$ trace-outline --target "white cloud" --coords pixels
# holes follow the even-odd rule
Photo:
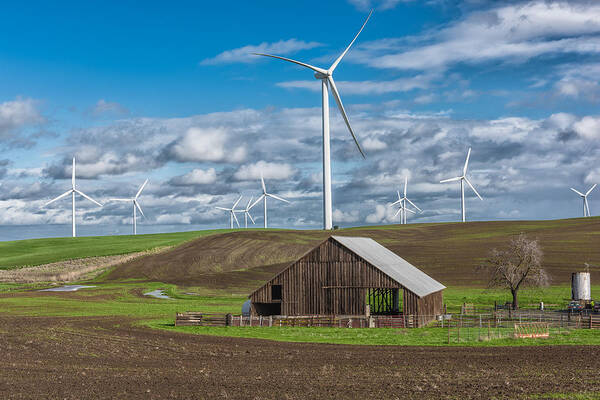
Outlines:
[[[587,117],[584,117],[573,125],[574,130],[582,137],[588,139],[600,139],[600,117],[585,116]]]
[[[358,210],[354,210],[350,212],[346,213],[338,209],[334,209],[332,216],[334,222],[337,223],[353,223],[359,221],[359,214]]]
[[[394,222],[394,215],[396,213],[397,209],[386,205],[386,206],[378,204],[375,208],[375,211],[366,217],[365,222],[374,224],[385,223],[389,223]],[[399,222],[399,218],[397,215],[397,219],[395,222]]]
[[[383,47],[378,41],[363,44],[358,52],[353,55],[352,59],[379,68],[410,69],[421,70],[444,69],[453,64],[460,63],[479,63],[494,60],[507,60],[522,61],[545,54],[567,53],[598,54],[600,50],[600,5],[593,3],[580,3],[533,1],[525,4],[505,6],[486,11],[473,12],[460,21],[444,28],[402,41],[393,41],[387,38]],[[416,49],[407,49],[408,42]]]
[[[191,218],[189,215],[177,214],[160,214],[156,219],[156,224],[162,225],[191,224]]]
[[[242,165],[234,175],[233,175],[236,180],[242,181],[255,180],[260,179],[262,172],[264,179],[282,180],[289,179],[295,172],[292,166],[286,163],[270,163],[262,160],[252,164]]]
[[[510,142],[523,142],[529,133],[534,129],[539,126],[539,122],[525,118],[510,117],[512,118],[504,118],[496,120],[492,120],[487,123],[475,126],[471,131],[471,135],[483,139],[487,139],[495,143]]]
[[[104,114],[115,114],[122,115],[130,113],[127,108],[116,102],[108,102],[101,98],[95,105],[92,109],[92,114],[98,116]]]
[[[341,95],[348,94],[380,94],[411,91],[417,89],[426,89],[430,87],[433,80],[439,76],[438,74],[421,74],[413,77],[401,78],[389,81],[341,81],[336,83]],[[277,83],[277,86],[285,88],[298,88],[310,90],[316,92],[321,91],[321,84],[318,80],[302,81],[289,81]]]
[[[367,11],[375,8],[379,10],[387,10],[396,7],[400,3],[409,2],[413,0],[349,0],[347,1],[361,11]]]
[[[232,63],[250,63],[258,61],[262,58],[251,53],[260,53],[280,55],[286,55],[295,53],[302,50],[306,50],[321,46],[319,42],[307,42],[295,39],[289,39],[271,43],[267,42],[260,43],[259,45],[249,45],[239,48],[225,51],[212,58],[205,59],[199,63],[202,65],[214,65]]]
[[[39,112],[36,107],[37,102],[32,99],[16,99],[18,100],[8,101],[0,103],[0,139],[18,139],[18,137],[12,134],[17,130],[26,126],[39,124],[45,121]]]
[[[576,120],[576,118],[574,115],[567,113],[556,113],[551,115],[548,119],[550,125],[557,128],[561,130],[565,130],[571,127]]]
[[[171,152],[177,160],[184,162],[201,162],[205,161],[220,162],[238,162],[243,161],[246,157],[246,152],[244,148],[239,146],[235,146],[230,140],[227,130],[220,128],[202,128],[194,127],[188,129],[186,133],[173,145]]]
[[[369,137],[361,142],[363,148],[367,151],[375,151],[382,150],[386,148],[387,148],[387,144],[376,138]]]
[[[210,168],[206,170],[200,169],[194,169],[188,173],[181,176],[175,177],[170,182],[178,186],[194,185],[198,185],[211,184],[215,182],[217,177],[216,172],[214,168]]]

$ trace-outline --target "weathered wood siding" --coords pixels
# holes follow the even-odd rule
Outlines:
[[[280,302],[271,298],[273,285],[282,285],[281,315],[364,315],[366,306],[367,288],[403,288],[399,283],[336,241],[330,238],[287,268],[249,296],[253,303],[271,303]],[[441,310],[441,292],[435,293],[422,299],[405,289],[403,305],[404,313],[414,315],[427,311]],[[252,313],[256,316],[256,309],[252,306]]]
[[[253,303],[272,303],[271,290],[272,285],[282,285],[282,306],[281,311],[283,315],[315,315],[320,314],[359,315],[364,314],[366,302],[366,288],[400,288],[399,284],[378,269],[372,266],[361,258],[333,240],[329,239],[286,269],[250,296]]]

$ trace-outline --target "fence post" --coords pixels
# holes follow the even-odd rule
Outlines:
[[[480,313],[479,316],[479,322],[478,337],[478,341],[481,341],[481,333],[482,321],[482,317]]]
[[[593,324],[592,323],[593,315],[591,314],[589,314],[590,319],[588,320],[590,321],[589,324],[589,329],[592,329]]]
[[[448,344],[450,344],[450,321],[447,325],[448,329]]]

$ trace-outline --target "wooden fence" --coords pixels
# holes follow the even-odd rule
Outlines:
[[[176,313],[175,326],[226,326],[249,327],[271,327],[275,326],[310,327],[367,328],[412,328],[426,326],[424,322],[433,319],[427,316],[400,315],[392,316],[288,316],[248,316],[195,312]],[[543,323],[553,328],[576,329],[600,329],[600,314],[573,314],[557,312],[529,311],[513,311],[509,314],[503,311],[494,313],[480,314],[447,314],[435,316],[435,322],[427,325],[445,328],[462,328],[513,329],[515,324]]]

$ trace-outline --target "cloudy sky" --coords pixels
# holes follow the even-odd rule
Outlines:
[[[408,175],[408,195],[424,212],[409,216],[409,222],[457,221],[460,217],[459,186],[438,181],[459,175],[469,146],[473,148],[468,176],[485,200],[481,201],[467,190],[467,216],[469,220],[546,219],[582,216],[581,201],[568,187],[584,191],[600,181],[600,84],[600,5],[597,1],[371,0],[326,1],[316,13],[313,3],[276,1],[217,3],[179,2],[171,7],[148,2],[142,10],[119,2],[96,4],[5,4],[0,34],[13,39],[0,42],[0,239],[70,235],[70,202],[66,198],[43,209],[42,204],[69,189],[72,157],[77,157],[78,188],[100,201],[133,195],[147,177],[150,181],[140,200],[147,218],[140,221],[139,232],[148,232],[227,227],[228,216],[214,206],[229,207],[242,194],[244,203],[260,193],[260,172],[264,174],[268,190],[292,201],[291,205],[271,202],[269,220],[271,227],[316,228],[322,227],[321,126],[320,84],[307,69],[280,61],[252,56],[252,52],[274,53],[327,68],[357,32],[371,8],[375,10],[363,33],[335,72],[336,83],[367,159],[361,157],[331,100],[334,225],[392,224],[395,211],[390,205]],[[84,234],[127,233],[130,229],[130,207],[111,202],[101,208],[78,198],[78,221]],[[600,213],[600,190],[589,195],[592,214]],[[263,226],[260,206],[252,210],[258,225]]]

